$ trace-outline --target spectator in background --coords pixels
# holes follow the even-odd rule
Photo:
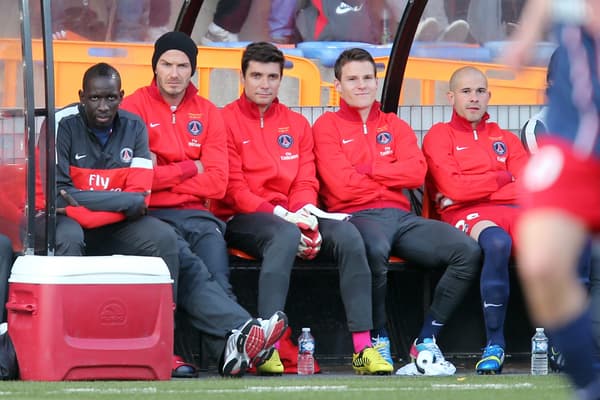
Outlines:
[[[108,9],[108,15],[106,40],[112,40],[124,42],[142,42],[146,40],[147,36],[147,29],[149,24],[150,0],[109,0],[105,2]],[[168,2],[162,2],[168,6]]]
[[[240,40],[239,34],[248,17],[252,1],[250,0],[244,0],[240,2],[234,2],[226,0],[220,0],[217,4],[217,8],[212,21],[209,25],[206,33],[200,40],[203,45],[212,45],[216,42],[236,42]],[[295,25],[295,17],[297,9],[297,0],[271,0],[269,8],[269,13],[267,22],[269,34],[269,38],[272,42],[280,44],[289,44],[298,42],[298,36]]]
[[[598,347],[593,334],[590,310],[586,292],[577,279],[576,267],[582,250],[591,232],[596,233],[600,230],[600,123],[600,80],[598,76],[600,39],[600,0],[563,1],[529,0],[526,4],[512,42],[505,52],[503,61],[515,69],[524,64],[531,56],[531,49],[551,25],[559,42],[549,98],[548,127],[551,137],[544,141],[525,169],[522,180],[522,203],[525,211],[517,226],[519,238],[518,258],[520,275],[532,317],[536,323],[546,327],[554,341],[565,357],[565,369],[574,385],[579,399],[600,399],[600,370],[598,366]]]
[[[295,25],[295,19],[297,4],[297,0],[272,0],[268,21],[270,36],[270,40],[275,43],[282,44],[287,44],[296,43],[298,40]]]
[[[106,40],[107,36],[108,18],[108,2],[97,0],[93,0],[84,3],[80,0],[52,0],[51,8],[52,12],[53,30],[55,39],[80,39],[98,41]]]
[[[171,10],[171,0],[110,0],[106,1],[92,0],[85,2],[78,0],[52,0],[52,9],[54,39],[82,39],[100,41],[135,42],[153,41],[154,37],[160,32],[164,32],[169,22]]]
[[[369,332],[372,327],[371,311],[370,273],[359,233],[349,222],[330,218],[344,219],[347,215],[328,215],[316,208],[318,183],[315,174],[312,131],[307,119],[280,103],[277,97],[283,74],[284,54],[271,43],[256,42],[247,46],[242,57],[241,76],[244,91],[239,99],[226,106],[223,111],[228,133],[230,176],[226,195],[223,201],[215,202],[215,214],[227,221],[226,239],[229,245],[262,260],[259,280],[258,315],[269,315],[273,309],[283,308],[287,297],[291,272],[296,256],[310,260],[320,255],[334,259],[339,266],[340,288],[354,347],[352,366],[357,373],[370,374],[390,374],[394,366],[385,360],[373,346]],[[274,351],[270,358],[256,366],[259,373],[280,373],[284,371],[278,352]],[[387,349],[389,357],[389,339]]]
[[[239,41],[238,35],[245,21],[248,16],[251,4],[251,0],[232,1],[233,0],[218,0],[217,7],[215,13],[206,33],[200,40],[201,44],[209,46],[215,42],[235,42]]]
[[[376,65],[371,55],[364,49],[354,48],[342,52],[334,65],[335,87],[341,96],[340,109],[336,112],[325,112],[313,125],[317,170],[321,185],[320,196],[329,211],[351,213],[350,221],[358,230],[362,236],[372,274],[373,320],[375,332],[384,332],[387,320],[386,299],[388,260],[392,253],[415,265],[430,268],[446,268],[435,290],[432,304],[421,329],[410,350],[412,362],[396,372],[403,375],[454,375],[456,367],[446,361],[435,339],[478,275],[480,267],[480,250],[476,242],[447,224],[413,214],[403,190],[416,188],[423,185],[427,166],[424,157],[417,144],[416,136],[412,129],[394,113],[384,113],[375,99],[377,92]]]
[[[352,41],[378,44],[381,40],[382,29],[381,18],[381,7],[378,1],[354,0],[339,1],[335,0],[304,0],[296,17],[296,25],[303,41]]]
[[[113,3],[109,8],[109,28],[113,29],[109,33],[111,40],[122,42],[153,42],[159,37],[170,30],[168,26],[170,21],[171,9],[171,0],[115,0],[116,4]],[[111,2],[107,2],[107,7],[110,3]]]
[[[427,191],[443,221],[464,232],[480,244],[483,255],[483,263],[480,281],[480,289],[487,340],[482,357],[475,367],[478,374],[492,374],[501,373],[505,356],[504,324],[509,297],[509,263],[515,239],[513,226],[520,213],[520,208],[516,207],[517,197],[516,184],[528,159],[528,155],[517,137],[511,132],[501,129],[496,123],[488,121],[487,107],[491,96],[485,75],[478,69],[466,66],[457,70],[452,74],[449,83],[448,99],[453,108],[451,122],[434,124],[424,138],[423,150],[428,166]]]
[[[446,0],[430,0],[425,8],[420,22],[415,33],[414,41],[434,41],[457,42],[465,42],[469,34],[470,28],[469,24],[463,19],[456,19],[450,24],[445,7]],[[393,21],[398,24],[407,5],[407,0],[396,1],[392,0],[385,0],[385,6],[390,10]]]
[[[146,40],[150,42],[154,42],[161,36],[172,29],[170,25],[172,6],[172,0],[150,0],[150,7],[148,21],[149,19],[149,26],[147,32]]]
[[[471,26],[471,34],[476,43],[483,44],[489,41],[500,41],[507,40],[508,37],[514,30],[525,0],[487,0],[485,1],[471,1],[468,8],[467,19]]]
[[[253,318],[226,294],[200,263],[179,264],[177,235],[169,225],[147,214],[147,204],[152,182],[152,161],[148,143],[146,127],[139,117],[127,111],[118,109],[123,97],[120,74],[108,64],[100,63],[89,68],[84,75],[79,104],[74,104],[58,111],[60,119],[56,135],[57,191],[56,255],[72,256],[125,254],[163,257],[173,279],[173,297],[176,304],[184,310],[192,325],[201,331],[222,339],[218,346],[220,355],[219,372],[225,376],[240,376],[244,374],[248,364],[281,336],[287,324],[285,314],[277,312],[267,320],[261,321]],[[180,376],[184,371],[186,376],[197,376],[197,370],[174,356],[173,361],[173,376]]]

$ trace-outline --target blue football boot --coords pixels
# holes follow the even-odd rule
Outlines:
[[[391,344],[389,338],[385,336],[378,335],[377,337],[371,337],[372,343],[372,347],[376,349],[380,354],[390,365],[394,365],[393,359],[391,353]]]
[[[500,374],[502,371],[505,355],[504,350],[501,346],[497,345],[490,345],[484,348],[481,360],[476,364],[476,369],[477,373],[481,375],[486,374]]]

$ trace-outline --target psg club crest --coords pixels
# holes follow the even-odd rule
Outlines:
[[[126,147],[126,148],[121,149],[120,154],[120,160],[124,163],[131,163],[133,156],[133,150],[130,148]]]
[[[497,141],[492,144],[493,148],[493,149],[497,155],[501,156],[506,154],[507,148],[505,143],[501,141]]]
[[[293,137],[288,134],[283,134],[278,137],[278,142],[281,147],[286,149],[290,148],[293,144]]]
[[[392,139],[392,137],[390,133],[388,132],[380,132],[376,137],[377,143],[385,145],[390,143]]]
[[[203,129],[203,126],[201,122],[197,120],[192,120],[188,122],[187,128],[189,133],[194,136],[197,136],[201,134]]]

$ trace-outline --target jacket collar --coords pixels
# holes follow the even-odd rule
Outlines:
[[[149,90],[150,96],[156,100],[161,101],[167,104],[167,103],[162,96],[159,90],[157,84],[155,76],[148,88]],[[185,102],[188,98],[192,97],[197,94],[198,90],[190,81],[184,95],[178,107]]]
[[[452,117],[450,122],[450,126],[456,129],[467,131],[473,131],[473,127],[472,127],[470,122],[463,117],[457,114],[455,110],[453,110]],[[486,111],[482,117],[480,121],[474,129],[478,131],[484,131],[487,124],[487,121],[490,116]]]
[[[255,119],[260,119],[261,115],[257,104],[250,101],[243,92],[240,97],[237,101],[240,109],[243,113]],[[269,116],[274,115],[276,109],[279,103],[279,99],[275,98],[271,104],[262,116],[264,118],[271,117]]]
[[[362,123],[362,119],[356,108],[352,107],[342,99],[340,99],[340,108],[338,112],[339,116],[347,120]],[[380,112],[380,103],[376,100],[372,105],[368,116],[367,121],[371,121],[376,120]]]

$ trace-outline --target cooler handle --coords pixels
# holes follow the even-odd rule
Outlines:
[[[17,312],[30,313],[34,313],[36,310],[36,306],[33,304],[10,303],[7,303],[6,306],[7,310]]]

